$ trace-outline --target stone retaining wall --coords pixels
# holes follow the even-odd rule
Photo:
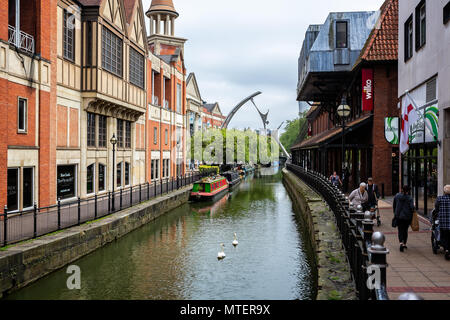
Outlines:
[[[78,259],[144,225],[165,213],[187,202],[191,187],[187,187],[174,192],[140,204],[98,220],[42,237],[14,245],[0,252],[0,298],[6,293],[16,290],[27,285],[52,272],[65,266]]]
[[[315,258],[317,270],[317,281],[318,285],[317,300],[356,300],[355,287],[351,277],[350,269],[335,220],[334,214],[328,207],[326,203],[318,194],[292,173],[283,168],[283,180],[286,188],[291,198],[298,209],[296,213],[301,216],[309,231]]]

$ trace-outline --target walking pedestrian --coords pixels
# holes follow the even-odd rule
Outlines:
[[[394,213],[394,217],[398,230],[398,236],[400,244],[400,251],[404,253],[404,249],[407,249],[408,229],[412,222],[414,210],[414,203],[412,197],[409,195],[411,188],[406,185],[402,187],[402,192],[397,194],[394,199],[393,206]]]
[[[333,175],[330,176],[330,180],[333,185],[339,187],[341,185],[342,187],[342,182],[339,176],[338,176],[336,171],[334,171]]]
[[[359,188],[354,190],[350,195],[349,197],[349,201],[353,203],[356,208],[360,204],[363,208],[363,210],[366,210],[368,202],[368,194],[366,190],[366,186],[368,186],[364,183],[361,183]]]
[[[445,252],[445,259],[450,261],[450,252],[449,254],[450,246],[450,185],[446,185],[444,188],[444,195],[437,198],[435,205],[435,209],[438,214],[440,231],[441,235],[441,242],[444,248]]]
[[[377,206],[378,200],[380,196],[379,192],[378,187],[377,185],[373,183],[373,178],[369,178],[368,181],[368,183],[366,189],[368,193],[368,206],[369,204],[370,208],[374,208]]]

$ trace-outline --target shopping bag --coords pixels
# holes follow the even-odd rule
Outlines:
[[[416,232],[419,231],[419,222],[418,215],[416,211],[414,211],[413,216],[412,222],[411,223],[411,227],[412,231]]]

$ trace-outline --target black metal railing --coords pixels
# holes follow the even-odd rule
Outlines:
[[[317,172],[306,170],[301,167],[287,163],[286,168],[315,190],[319,194],[321,195],[335,215],[337,225],[340,232],[343,244],[350,267],[357,295],[360,300],[389,300],[386,283],[387,281],[386,270],[387,266],[386,257],[389,252],[384,246],[385,236],[380,232],[374,232],[374,222],[375,214],[370,212],[363,212],[362,207],[354,208],[349,202],[347,197],[324,176]]]
[[[179,177],[162,179],[152,183],[145,183],[140,185],[123,188],[114,192],[107,192],[101,195],[96,195],[90,198],[73,200],[69,202],[58,200],[56,204],[51,206],[38,208],[36,203],[32,209],[19,212],[8,213],[8,208],[5,206],[3,214],[0,214],[0,245],[4,247],[8,244],[14,243],[39,237],[46,234],[78,225],[90,221],[98,219],[116,212],[133,206],[149,200],[161,195],[169,193],[189,185],[210,174],[209,172],[199,173],[197,172],[184,175]]]

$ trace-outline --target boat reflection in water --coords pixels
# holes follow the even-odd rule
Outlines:
[[[226,205],[228,200],[231,199],[231,194],[227,193],[221,199],[216,202],[209,205],[205,206],[205,203],[203,203],[200,208],[199,206],[198,208],[193,205],[192,206],[192,211],[197,214],[208,215],[212,217],[217,213],[224,209]]]

